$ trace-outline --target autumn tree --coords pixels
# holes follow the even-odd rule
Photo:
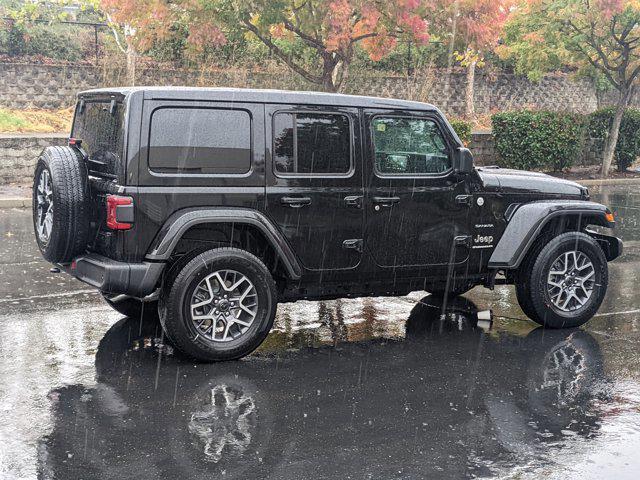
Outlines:
[[[640,72],[640,2],[633,0],[532,0],[519,5],[505,27],[505,43],[498,51],[501,56],[515,61],[516,72],[526,74],[533,80],[539,79],[546,72],[564,64],[580,68],[589,67],[603,76],[617,92],[618,99],[606,142],[601,172],[604,177],[608,174],[614,155],[623,114],[636,89]]]
[[[137,59],[140,51],[148,48],[154,40],[168,37],[171,26],[171,11],[167,2],[160,0],[86,0],[84,3],[99,11],[103,15],[113,34],[117,46],[126,57],[127,84],[135,85]]]
[[[513,4],[513,0],[438,0],[433,4],[434,8],[432,15],[439,36],[449,44],[449,56],[455,55],[457,60],[467,69],[465,102],[466,108],[466,117],[471,118],[475,117],[474,95],[474,87],[476,67],[482,64],[486,55],[494,50],[501,37],[506,19]]]
[[[161,4],[165,9],[161,16],[168,12],[173,21],[188,25],[189,31],[187,41],[191,46],[219,45],[225,42],[225,30],[240,28],[266,46],[269,50],[292,70],[308,81],[327,91],[337,91],[343,86],[357,46],[363,48],[373,60],[379,59],[394,49],[400,39],[405,38],[421,43],[428,42],[428,26],[425,16],[426,9],[421,0],[401,0],[392,2],[376,0],[257,0],[252,1],[226,0],[175,0],[170,2],[150,1],[149,8],[138,9],[147,11],[146,17],[157,19],[156,10]],[[113,5],[114,15],[117,6],[127,2],[138,4],[132,0],[101,0]],[[137,29],[139,33],[153,40],[157,31]],[[123,18],[129,15],[120,13]]]

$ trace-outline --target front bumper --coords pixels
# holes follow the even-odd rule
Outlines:
[[[598,233],[591,230],[587,230],[586,233],[590,236],[596,240],[603,250],[605,254],[607,261],[611,261],[617,258],[622,254],[623,250],[623,243],[621,239],[617,237]]]
[[[165,268],[165,264],[152,262],[132,263],[119,262],[97,254],[88,254],[76,258],[71,264],[59,265],[61,269],[85,283],[93,286],[106,293],[127,295],[141,298],[153,293]]]

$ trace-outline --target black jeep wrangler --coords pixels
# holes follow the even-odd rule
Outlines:
[[[479,284],[492,289],[497,282],[515,284],[518,300],[527,317],[549,327],[579,326],[594,316],[605,295],[608,278],[607,262],[622,254],[621,240],[590,230],[589,226],[613,227],[613,215],[605,206],[590,202],[586,187],[542,174],[488,167],[474,168],[471,155],[439,110],[425,103],[357,96],[260,90],[144,87],[94,90],[79,93],[69,147],[48,147],[42,152],[36,167],[33,194],[33,218],[37,242],[45,258],[79,279],[98,288],[112,307],[130,317],[157,310],[167,338],[187,354],[205,361],[240,358],[258,347],[271,329],[278,301],[383,295],[403,295],[421,289],[436,295],[459,295]]]

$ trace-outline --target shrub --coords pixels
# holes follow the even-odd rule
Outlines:
[[[456,133],[462,142],[466,145],[470,144],[471,138],[472,127],[470,123],[463,120],[455,119],[451,119],[450,123]]]
[[[82,58],[82,46],[78,39],[78,32],[66,24],[34,24],[27,27],[6,21],[4,25],[0,25],[0,51],[13,56],[20,56],[41,55],[48,58],[67,61],[76,61]]]
[[[544,111],[519,111],[498,113],[492,116],[492,124],[495,147],[500,159],[500,166],[529,170],[533,169],[558,171],[571,167],[581,154],[585,128],[584,116],[576,114]]]
[[[619,171],[625,171],[635,160],[640,154],[640,110],[636,109],[627,109],[624,113],[620,128],[619,135],[614,154],[614,159]],[[594,142],[594,146],[603,153],[615,111],[615,107],[608,107],[596,111],[589,115],[588,124],[588,135]]]

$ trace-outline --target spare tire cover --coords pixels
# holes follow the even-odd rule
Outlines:
[[[82,157],[79,152],[70,147],[46,147],[41,154],[36,165],[33,188],[33,220],[36,239],[43,256],[49,261],[55,263],[67,263],[85,251],[89,236],[90,216],[87,172]]]

